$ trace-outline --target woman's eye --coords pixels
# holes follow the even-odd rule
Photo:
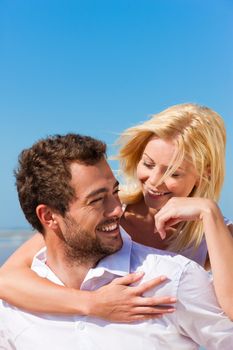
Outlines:
[[[181,175],[179,174],[175,173],[170,176],[174,177],[179,177]]]
[[[154,164],[149,163],[145,162],[143,162],[143,165],[148,168],[151,169],[154,167]]]

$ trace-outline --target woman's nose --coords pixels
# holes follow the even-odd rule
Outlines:
[[[158,169],[156,168],[154,168],[151,172],[148,178],[150,184],[154,186],[158,185],[159,181],[160,180],[162,175]]]

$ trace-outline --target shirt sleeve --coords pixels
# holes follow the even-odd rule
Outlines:
[[[207,349],[216,350],[222,349],[227,350],[233,350],[233,322],[224,314],[217,301],[214,290],[212,279],[204,269],[194,262],[190,262],[182,274],[180,280],[177,297],[178,297],[176,316],[177,325],[181,334],[190,338],[198,344],[203,346]]]
[[[224,221],[227,226],[232,225],[233,224],[232,220],[227,219],[229,218],[224,217]]]

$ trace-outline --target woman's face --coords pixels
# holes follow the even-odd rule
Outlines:
[[[173,142],[158,138],[154,137],[149,140],[146,146],[137,167],[137,177],[141,184],[145,202],[147,206],[158,210],[162,208],[171,197],[185,197],[189,196],[194,187],[198,182],[198,175],[193,165],[190,163],[184,160],[179,168],[170,176],[166,178],[164,182],[158,185],[159,181],[164,174],[168,167],[176,149],[176,147]]]

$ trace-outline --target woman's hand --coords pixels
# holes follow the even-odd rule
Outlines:
[[[88,314],[114,322],[122,322],[127,323],[135,321],[141,321],[152,318],[157,318],[161,317],[166,313],[171,313],[176,310],[168,304],[173,304],[176,302],[176,298],[166,296],[162,297],[143,297],[143,293],[144,293],[166,281],[166,277],[162,276],[136,286],[130,286],[130,285],[139,281],[142,277],[144,273],[133,273],[126,276],[114,279],[110,284],[106,285],[95,291],[95,296],[91,291],[90,300],[90,308]]]
[[[155,221],[155,232],[159,233],[162,239],[165,239],[166,235],[166,230],[172,227],[178,223],[182,221],[187,221],[202,220],[208,215],[218,215],[218,208],[215,202],[211,200],[203,198],[173,197],[166,203],[154,217]]]

